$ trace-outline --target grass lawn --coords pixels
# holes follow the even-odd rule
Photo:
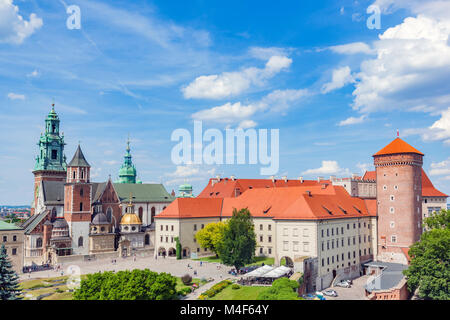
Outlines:
[[[207,282],[203,282],[198,278],[193,278],[191,284],[189,285],[184,285],[180,277],[177,277],[177,279],[176,290],[178,291],[182,289],[187,287],[191,287],[193,283],[197,283],[200,287],[201,286]]]
[[[269,287],[251,286],[241,286],[240,289],[232,289],[231,285],[226,288],[213,297],[208,300],[256,300],[259,293]]]

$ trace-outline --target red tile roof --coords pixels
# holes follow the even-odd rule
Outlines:
[[[424,154],[419,151],[401,139],[397,138],[394,140],[382,149],[373,155],[374,156],[405,153],[415,153],[423,156]]]
[[[316,180],[290,180],[276,179],[273,181],[270,179],[235,179],[223,178],[218,181],[214,178],[212,178],[207,185],[197,197],[200,198],[221,198],[238,196],[247,190],[261,188],[280,188],[300,186],[319,186],[323,184],[332,183],[328,180],[322,180],[319,182]]]
[[[376,180],[376,171],[366,171],[362,179],[363,180]]]
[[[425,197],[447,197],[449,196],[441,192],[435,188],[423,169],[422,170],[422,196]]]
[[[402,247],[401,249],[406,258],[408,262],[408,264],[410,263],[411,259],[409,255],[409,248],[406,248]]]
[[[221,210],[223,199],[217,198],[177,198],[165,209],[162,212],[155,216],[155,218],[197,218],[216,217],[220,217]]]
[[[376,199],[364,199],[365,204],[370,215],[372,216],[376,216],[377,214],[377,203]]]
[[[185,218],[222,216],[223,217],[231,217],[234,209],[248,208],[253,217],[266,217],[274,219],[307,220],[330,219],[355,217],[373,216],[377,214],[368,209],[365,201],[359,198],[351,197],[343,187],[328,185],[324,187],[317,185],[309,186],[282,188],[257,188],[248,190],[239,197],[230,197],[222,199],[208,198],[178,198],[155,218]]]

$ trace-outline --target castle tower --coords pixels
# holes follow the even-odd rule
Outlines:
[[[90,167],[83,154],[79,145],[73,158],[67,167],[67,178],[65,186],[64,197],[65,201],[64,208],[64,217],[69,225],[70,235],[72,242],[73,254],[89,254],[89,233],[91,218],[91,201],[92,185],[90,182]]]
[[[41,181],[65,181],[66,177],[66,158],[64,154],[64,135],[59,132],[60,119],[54,109],[54,104],[52,104],[52,108],[45,121],[45,133],[41,135],[38,143],[39,149],[39,153],[35,160],[36,160],[33,173],[35,178],[34,185],[34,195],[31,214],[34,214],[38,199],[38,196],[40,191]]]
[[[124,157],[124,162],[121,167],[119,171],[119,179],[114,183],[130,183],[135,184],[136,182],[136,175],[137,177],[136,169],[132,162],[132,157],[130,151],[130,142],[128,139],[127,144],[126,154]]]
[[[417,150],[398,137],[374,155],[373,154],[377,180],[378,246],[377,260],[389,262],[407,263],[406,254],[412,244],[419,240],[422,230],[422,193],[421,174],[424,154]]]

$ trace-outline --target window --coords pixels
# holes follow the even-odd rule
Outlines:
[[[174,231],[174,226],[172,225],[171,227],[171,231]]]
[[[341,227],[341,234],[344,234],[344,227]]]
[[[394,207],[390,207],[390,213],[394,213],[395,211]]]
[[[160,242],[163,242],[163,236],[160,237]]]
[[[394,195],[390,195],[390,201],[394,201],[395,199]]]
[[[166,236],[165,241],[167,244],[168,242],[168,236]]]
[[[396,184],[394,187],[395,190],[398,190],[398,186]]]
[[[332,249],[334,249],[334,238],[332,241]]]
[[[309,242],[304,242],[303,245],[303,251],[308,252],[309,252]]]
[[[81,201],[79,206],[80,210],[78,211],[83,211],[83,204]]]
[[[18,249],[14,248],[12,250],[12,255],[16,255],[17,254],[17,250]]]
[[[263,225],[261,223],[260,225],[260,231],[264,230],[263,229]]]
[[[332,233],[332,236],[334,236],[334,228],[331,229]]]
[[[272,249],[270,247],[268,250],[269,255],[270,254],[272,253]]]
[[[163,231],[163,225],[161,225],[161,231]]]
[[[73,171],[73,179],[76,179],[76,171]]]
[[[263,248],[261,246],[260,250],[260,254],[263,254]]]
[[[83,237],[80,236],[78,239],[78,247],[83,247]]]
[[[395,223],[396,222],[392,221],[390,223],[390,228],[394,228],[395,227]]]
[[[268,230],[271,231],[271,225],[268,225]]]
[[[80,191],[80,196],[82,197],[84,193],[83,190],[83,188],[81,188]]]
[[[271,236],[268,236],[268,242],[271,243],[272,241],[270,240],[272,240]]]
[[[283,228],[283,235],[286,236],[288,235],[288,228]]]
[[[329,250],[330,245],[329,247],[330,244],[328,240],[327,243],[327,250]]]
[[[324,250],[324,242],[322,240],[321,246],[323,252]]]
[[[329,229],[327,229],[327,238],[329,235]]]
[[[167,224],[165,229],[166,229],[167,232],[168,230],[168,226]]]
[[[349,230],[350,226],[351,225],[347,224],[347,230]]]
[[[356,223],[354,223],[353,226],[354,229],[356,229]]]
[[[293,230],[293,236],[297,237],[298,235],[298,230],[299,229],[295,228]]]
[[[327,257],[327,265],[329,265],[330,261],[329,262],[329,257]]]
[[[263,242],[263,236],[260,236],[260,242]]]
[[[7,242],[7,236],[3,236],[3,242]]]
[[[197,225],[195,223],[194,225],[194,231],[198,230],[197,229]]]
[[[299,244],[296,240],[293,244],[293,251],[298,251],[299,249]]]
[[[391,241],[392,243],[396,243],[397,241],[397,236],[396,235],[392,235],[391,237]]]
[[[286,251],[288,250],[288,243],[289,242],[285,241],[283,243],[283,250]]]
[[[323,268],[324,266],[324,258],[322,258],[322,263],[321,264]]]
[[[321,232],[321,236],[324,237],[324,230],[322,228]]]
[[[52,150],[51,155],[52,160],[56,160],[57,159],[58,151],[56,150]]]
[[[17,241],[17,236],[15,235],[14,234],[13,239],[14,242]]]
[[[143,208],[141,207],[139,207],[138,211],[138,215],[141,222],[143,221]]]
[[[383,185],[383,190],[387,190],[387,186],[385,185]]]

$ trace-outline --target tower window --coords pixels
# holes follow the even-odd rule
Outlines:
[[[78,240],[78,247],[83,247],[83,237],[80,236]]]
[[[83,204],[84,203],[80,202],[80,207],[79,205],[80,209],[79,211],[83,211]]]
[[[80,192],[80,196],[83,196],[84,192],[83,194],[83,189],[81,187]]]
[[[73,171],[73,179],[76,179],[76,171]]]
[[[392,235],[391,237],[391,241],[392,243],[396,243],[397,242],[397,238],[396,235]]]
[[[57,158],[57,154],[58,154],[57,150],[52,150],[51,156],[53,160],[56,160]]]

